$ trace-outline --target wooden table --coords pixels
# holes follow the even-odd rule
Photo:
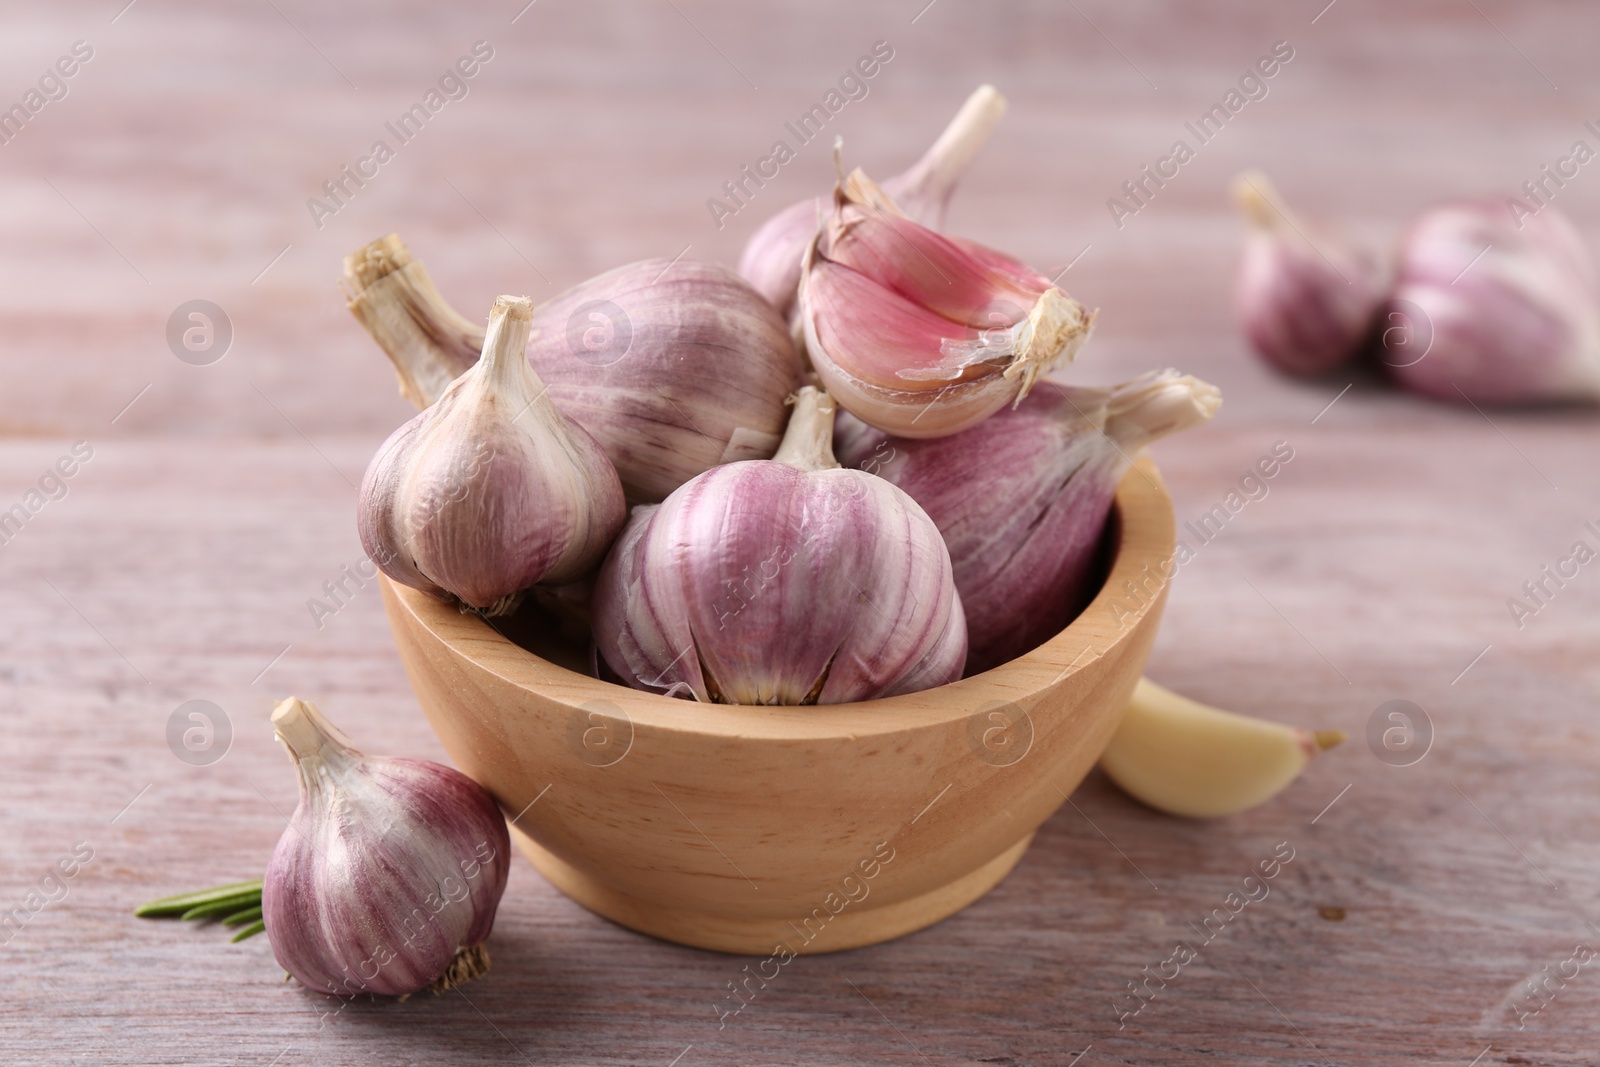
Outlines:
[[[0,950],[0,1044],[6,1062],[125,1064],[786,1064],[1533,1064],[1600,1063],[1600,967],[1588,966],[1541,1002],[1525,986],[1600,939],[1600,738],[1592,709],[1600,676],[1600,576],[1586,570],[1519,630],[1505,602],[1600,519],[1593,412],[1482,413],[1415,401],[1368,382],[1286,383],[1247,357],[1227,311],[1237,231],[1223,193],[1232,172],[1261,165],[1296,204],[1383,246],[1419,206],[1448,194],[1513,191],[1587,133],[1600,97],[1592,51],[1600,16],[1579,2],[1341,3],[1162,5],[799,4],[372,4],[339,12],[295,0],[233,6],[120,0],[68,10],[38,2],[6,13],[0,98],[17,99],[81,39],[94,54],[0,154],[0,511],[12,505],[81,439],[94,455],[0,550],[0,699],[6,719],[0,904],[31,916]],[[956,203],[951,226],[1044,266],[1076,262],[1063,283],[1104,313],[1080,375],[1102,381],[1173,364],[1220,384],[1228,401],[1214,427],[1156,449],[1184,522],[1210,507],[1276,441],[1296,457],[1177,580],[1149,673],[1194,697],[1291,723],[1348,729],[1353,737],[1267,808],[1212,823],[1180,822],[1138,807],[1095,774],[1046,825],[1014,874],[963,914],[879,948],[802,959],[722,1030],[715,1009],[746,961],[655,942],[590,916],[517,861],[492,942],[494,972],[457,994],[330,1008],[280,976],[264,937],[231,947],[218,930],[134,921],[129,909],[150,896],[258,874],[296,799],[292,776],[265,720],[275,697],[310,697],[374,749],[443,758],[404,681],[373,586],[317,626],[305,603],[358,558],[353,489],[376,443],[407,414],[384,363],[339,304],[338,257],[374,236],[399,229],[460,307],[482,307],[503,290],[542,296],[635,257],[686,254],[730,262],[766,212],[827,186],[833,162],[814,143],[719,231],[704,204],[881,39],[895,56],[834,122],[852,160],[884,174],[909,160],[976,83],[995,81],[1013,106]],[[1104,203],[1281,39],[1296,55],[1234,122],[1119,231]],[[494,55],[456,99],[318,229],[306,204],[480,39]],[[1283,841],[1295,850],[1285,872],[1138,1015],[1118,1024],[1117,999]],[[164,334],[174,308],[196,298],[220,304],[234,328],[226,358],[201,367],[176,360]],[[234,738],[220,762],[193,767],[168,750],[168,718],[193,698],[225,708]],[[1413,766],[1385,764],[1364,739],[1376,708],[1398,698],[1426,709],[1433,745]],[[1600,172],[1583,171],[1559,196],[1592,243],[1600,236]],[[45,898],[28,896],[75,846],[93,856]]]

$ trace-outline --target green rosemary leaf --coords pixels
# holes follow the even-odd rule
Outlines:
[[[183,912],[180,918],[186,921],[225,916],[247,908],[258,906],[261,902],[261,894],[257,892],[240,894],[235,896],[222,898],[192,907]]]
[[[221,921],[224,926],[235,926],[250,922],[261,918],[263,913],[261,906],[256,906],[244,911],[240,911],[229,915]]]
[[[252,893],[259,898],[263,881],[257,880],[229,884],[208,889],[165,897],[144,904],[135,909],[134,914],[139,917],[161,918],[179,916],[195,906]]]
[[[264,921],[258,919],[235,935],[231,940],[232,943],[237,943],[264,931],[265,927]]]

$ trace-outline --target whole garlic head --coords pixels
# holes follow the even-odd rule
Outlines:
[[[309,990],[344,997],[366,994],[404,996],[430,986],[440,991],[476,976],[489,968],[485,948],[509,872],[509,838],[504,819],[492,797],[478,784],[451,768],[425,760],[380,758],[362,753],[312,705],[292,697],[277,705],[272,718],[277,738],[288,751],[299,777],[299,803],[269,862],[262,886],[262,910],[268,936],[279,964]]]
[[[1595,262],[1572,224],[1552,206],[1516,222],[1502,201],[1484,199],[1442,204],[1417,217],[1402,239],[1396,284],[1385,313],[1379,357],[1393,377],[1409,389],[1445,400],[1508,404],[1600,398],[1600,295]]]
[[[1302,376],[1324,373],[1355,359],[1368,339],[1385,296],[1378,266],[1368,257],[1333,236],[1317,231],[1296,219],[1263,174],[1251,172],[1238,176],[1232,189],[1248,230],[1236,284],[1234,306],[1240,328],[1260,357],[1285,372]]]
[[[594,598],[596,642],[608,666],[633,687],[719,703],[771,705],[827,704],[866,700],[929,688],[958,679],[966,653],[966,628],[945,545],[933,523],[909,495],[866,472],[840,469],[831,452],[833,404],[813,386],[801,389],[782,445],[773,460],[733,463],[710,470],[678,489],[659,506],[638,507],[601,571]]]
[[[362,543],[370,558],[391,578],[409,586],[495,614],[511,608],[515,596],[536,583],[560,584],[577,580],[597,566],[626,517],[618,474],[592,437],[558,410],[524,357],[533,307],[526,298],[500,297],[492,311],[481,360],[450,385],[441,398],[395,432],[376,453],[362,483],[358,522]]]

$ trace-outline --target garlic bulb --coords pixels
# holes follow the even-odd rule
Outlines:
[[[884,480],[839,467],[830,450],[834,407],[827,395],[810,386],[801,389],[782,445],[772,460],[727,464],[700,475],[656,506],[637,508],[601,572],[594,597],[596,641],[607,665],[633,687],[719,703],[785,705],[843,703],[916,691],[956,680],[966,653],[965,623],[951,577],[949,555],[936,527],[910,497]]]
[[[361,485],[358,525],[363,546],[370,558],[392,579],[443,598],[451,596],[493,615],[510,609],[515,596],[536,583],[572,583],[597,566],[626,517],[622,489],[609,460],[587,433],[558,409],[524,358],[533,307],[526,298],[500,297],[493,306],[481,360],[448,387],[439,400],[396,431],[378,450]]]
[[[1097,592],[1096,554],[1118,484],[1137,450],[1158,438],[1207,421],[1221,404],[1218,389],[1194,378],[1169,371],[1147,374],[1109,389],[1069,386],[1045,379],[1019,404],[957,435],[928,440],[896,438],[856,422],[838,434],[838,456],[845,465],[869,471],[905,490],[933,519],[949,548],[955,583],[965,610],[969,643],[967,675],[990,669],[1031,650],[1064,628]]]
[[[487,940],[509,872],[509,839],[505,822],[492,796],[465,775],[429,760],[375,758],[361,753],[311,705],[292,697],[279,704],[271,717],[277,737],[295,763],[301,788],[298,806],[270,859],[263,882],[261,904],[266,931],[279,964],[309,990],[340,996],[367,994],[404,996],[432,985],[439,992],[488,970]]]
[[[941,229],[952,194],[963,173],[1005,112],[1006,100],[993,86],[984,84],[972,93],[934,144],[910,169],[883,182],[883,188],[896,202],[907,217],[933,229]],[[802,259],[806,248],[815,237],[830,201],[821,195],[796,203],[772,216],[749,238],[739,263],[739,273],[788,320],[796,307]]]
[[[959,432],[1025,395],[1040,374],[1072,360],[1091,332],[1094,315],[1042,276],[1006,256],[970,242],[942,236],[905,218],[890,198],[858,169],[836,186],[834,214],[806,254],[799,295],[806,350],[820,380],[841,406],[871,425],[904,437],[936,437]]]
[[[556,406],[591,434],[614,464],[630,501],[657,501],[695,475],[719,463],[770,456],[779,441],[787,414],[784,401],[800,383],[802,366],[785,325],[770,305],[733,273],[718,265],[688,260],[648,260],[618,268],[574,286],[534,310],[527,356],[532,368],[549,389]],[[348,256],[345,267],[351,310],[394,362],[403,392],[421,408],[434,401],[444,385],[476,361],[484,331],[452,310],[398,238],[391,235]]]
[[[1312,231],[1289,212],[1282,198],[1260,173],[1245,173],[1235,180],[1232,191],[1249,229],[1235,288],[1235,314],[1244,334],[1260,356],[1281,370],[1295,375],[1316,375],[1333,369],[1357,357],[1370,334],[1385,295],[1377,266],[1371,259],[1325,235],[1311,236]]]
[[[1395,379],[1411,390],[1447,400],[1505,404],[1600,398],[1600,300],[1595,263],[1572,224],[1552,206],[1516,221],[1500,200],[1477,200],[1439,205],[1413,221],[1402,241],[1396,283],[1384,316],[1380,358]]]

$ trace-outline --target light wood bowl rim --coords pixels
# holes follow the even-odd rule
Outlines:
[[[803,707],[779,707],[703,704],[641,691],[580,674],[549,662],[503,637],[482,619],[380,575],[414,626],[473,670],[493,676],[542,700],[555,702],[578,714],[596,710],[585,703],[603,700],[620,709],[633,728],[704,739],[790,741],[856,739],[945,726],[968,718],[985,704],[1027,700],[1057,686],[1131,636],[1141,625],[1159,586],[1119,622],[1110,607],[1126,580],[1149,582],[1151,566],[1160,584],[1162,566],[1174,556],[1175,524],[1170,497],[1152,459],[1143,455],[1123,478],[1116,493],[1116,511],[1120,518],[1119,538],[1107,580],[1087,608],[1061,632],[1028,653],[984,673],[929,690],[872,701]]]

